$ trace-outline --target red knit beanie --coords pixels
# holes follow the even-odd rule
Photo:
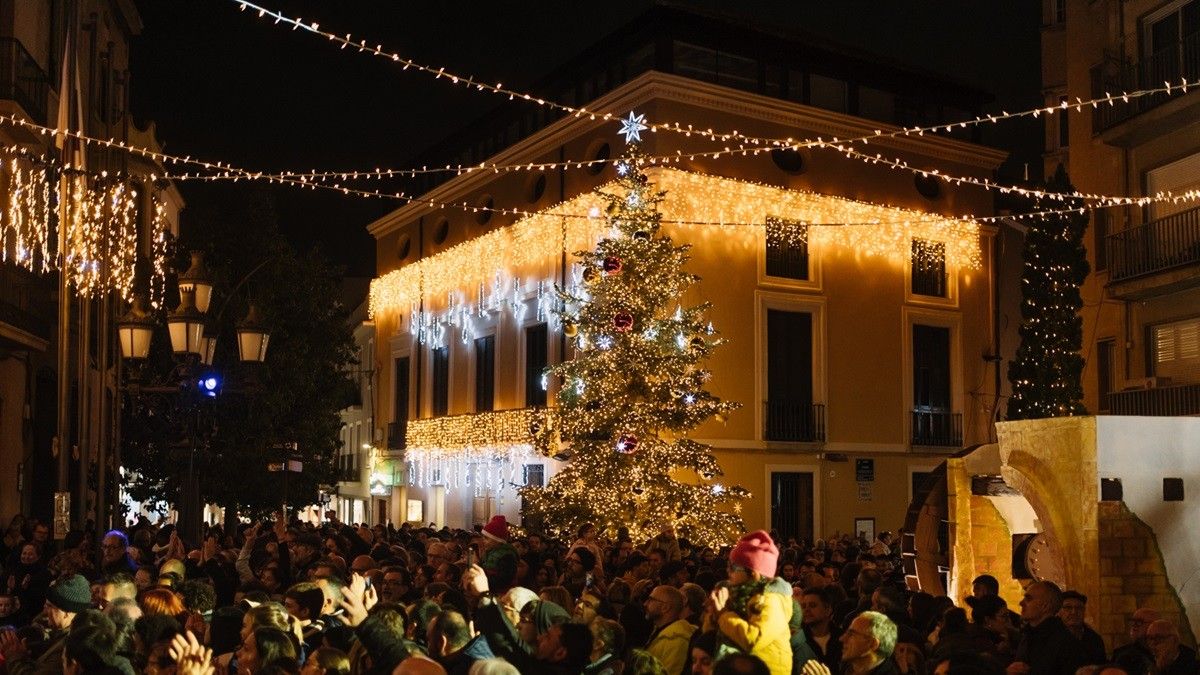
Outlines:
[[[776,573],[779,551],[768,533],[762,530],[745,534],[730,553],[730,563],[758,572],[763,577],[770,578],[774,577]]]
[[[494,515],[491,519],[482,529],[482,535],[498,542],[508,542],[508,527],[505,516],[501,515]]]

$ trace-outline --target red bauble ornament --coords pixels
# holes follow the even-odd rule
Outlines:
[[[620,273],[622,269],[622,262],[620,258],[615,256],[605,257],[602,264],[602,268],[605,273],[609,275],[615,275]]]
[[[627,332],[631,330],[633,325],[634,319],[630,313],[625,311],[618,311],[613,318],[613,324],[615,329],[620,332]]]
[[[630,454],[635,453],[639,445],[639,440],[636,435],[631,433],[621,434],[615,446],[617,452],[623,454]]]

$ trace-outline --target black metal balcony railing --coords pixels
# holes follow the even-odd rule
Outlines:
[[[912,446],[962,447],[962,414],[945,411],[914,409],[912,413]]]
[[[1117,281],[1153,273],[1180,266],[1200,262],[1200,206],[1108,235],[1106,241],[1110,281]]]
[[[339,470],[338,474],[340,482],[360,482],[361,479],[359,467],[344,467]]]
[[[1108,413],[1115,415],[1160,416],[1179,416],[1200,415],[1200,384],[1181,385],[1107,393]]]
[[[45,124],[47,120],[47,108],[50,85],[48,77],[21,43],[13,37],[0,37],[0,99],[10,99],[18,103],[32,119],[36,123]]]
[[[764,439],[770,441],[817,442],[825,440],[825,404],[815,404],[805,401],[784,400],[764,401]]]
[[[1192,35],[1137,62],[1123,63],[1109,61],[1092,68],[1093,96],[1098,97],[1125,92],[1163,87],[1164,83],[1178,84],[1183,80],[1194,81],[1200,74],[1200,33]],[[1157,94],[1117,101],[1112,105],[1102,104],[1093,110],[1093,131],[1097,133],[1107,130],[1141,113],[1156,107],[1178,96],[1163,94]]]

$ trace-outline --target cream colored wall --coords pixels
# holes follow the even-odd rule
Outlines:
[[[689,270],[703,278],[684,298],[685,303],[712,302],[711,319],[727,343],[709,360],[714,394],[744,404],[725,424],[712,421],[695,430],[692,437],[714,442],[729,484],[742,484],[755,494],[742,511],[748,527],[768,527],[769,467],[814,466],[819,493],[817,533],[850,532],[855,517],[876,517],[876,532],[900,527],[909,499],[909,469],[930,470],[944,455],[914,455],[908,445],[911,388],[906,334],[929,313],[954,327],[952,387],[956,411],[964,413],[964,445],[988,441],[995,367],[982,358],[993,352],[989,237],[981,240],[982,268],[953,271],[956,294],[951,303],[927,303],[907,297],[908,273],[905,264],[882,261],[849,249],[814,252],[813,267],[819,268],[820,288],[803,290],[760,278],[761,237],[754,241],[691,228],[672,232],[680,242],[694,243]],[[765,387],[756,356],[761,340],[761,296],[823,303],[825,391],[814,391],[814,402],[828,405],[828,441],[825,446],[763,443],[759,427]],[[975,188],[943,186],[941,197],[931,201],[917,193],[911,174],[849,160],[834,152],[806,150],[807,171],[795,176],[779,170],[767,154],[719,159],[683,159],[675,168],[937,213],[991,213],[992,194]],[[380,275],[517,219],[497,213],[485,227],[477,224],[474,214],[448,209],[416,217],[378,236],[377,265]],[[589,191],[615,177],[610,166],[596,175],[579,169],[549,172],[545,197],[535,203],[528,200],[529,172],[493,175],[467,191],[445,192],[441,200],[474,203],[492,195],[498,208],[538,210]],[[749,135],[773,136],[829,134],[829,124],[846,120],[821,119],[803,128],[656,99],[635,107],[652,119],[669,119],[713,129],[735,128]],[[497,327],[497,409],[524,406],[517,382],[522,376],[518,334],[510,313],[504,312]],[[606,125],[522,156],[521,163],[590,158],[597,143],[608,142],[615,158],[624,145]],[[472,361],[456,337],[451,343],[450,415],[473,412]],[[945,146],[929,146],[924,158],[913,152],[923,140],[901,148],[876,150],[950,173],[989,175],[986,169],[951,159]],[[389,361],[380,374],[380,426],[391,416],[393,387],[388,343],[402,320],[394,315],[376,316],[380,357]],[[852,464],[819,460],[819,449],[876,457],[876,477],[870,502],[858,502]],[[710,143],[659,132],[648,136],[645,151],[655,155],[712,148]],[[412,418],[429,415],[429,348],[416,348],[407,333],[396,340],[422,358],[420,412],[415,407],[415,372]],[[444,216],[450,220],[450,235],[441,246],[431,243],[432,226]],[[401,262],[396,251],[405,236],[412,240],[412,253]],[[559,260],[549,260],[541,273],[556,274]],[[763,102],[763,106],[796,107],[780,102]],[[552,332],[552,352],[560,339]]]
[[[1107,271],[1093,272],[1083,286],[1083,351],[1086,361],[1083,376],[1086,408],[1093,413],[1099,408],[1098,373],[1094,357],[1097,340],[1115,339],[1115,385],[1119,390],[1122,380],[1147,376],[1145,328],[1151,316],[1177,315],[1194,316],[1200,309],[1194,297],[1165,296],[1144,302],[1128,302],[1106,298]],[[1149,169],[1200,151],[1200,138],[1191,124],[1127,150],[1106,144],[1101,137],[1093,135],[1091,111],[1072,113],[1068,171],[1075,187],[1082,192],[1122,195],[1144,195],[1143,174]],[[1142,16],[1164,5],[1160,0],[1110,0],[1098,4],[1087,0],[1069,0],[1069,19],[1065,33],[1065,48],[1062,52],[1069,96],[1091,97],[1091,69],[1109,53],[1140,59]],[[1110,233],[1145,221],[1142,209],[1113,209]],[[1096,270],[1096,228],[1091,225],[1085,239],[1089,249],[1089,261]],[[1051,43],[1061,38],[1050,29],[1043,33],[1043,54],[1057,53]],[[1053,86],[1056,68],[1043,68],[1043,86]],[[1047,173],[1053,170],[1056,160],[1047,159]]]

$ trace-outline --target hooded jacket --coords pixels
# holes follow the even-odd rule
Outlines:
[[[792,613],[792,603],[791,586],[781,579],[772,579],[762,592],[750,598],[748,616],[744,617],[728,608],[718,616],[718,628],[722,639],[740,651],[757,656],[767,665],[772,675],[792,675],[792,649],[789,623]]]

